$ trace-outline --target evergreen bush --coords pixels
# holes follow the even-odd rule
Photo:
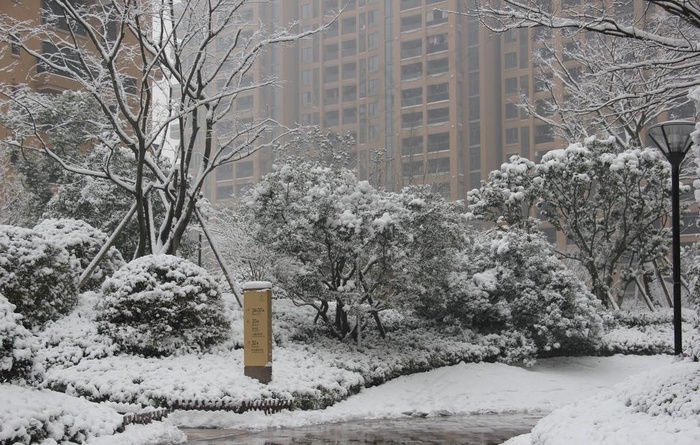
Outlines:
[[[36,380],[42,373],[41,368],[35,358],[38,347],[37,339],[20,323],[22,316],[14,312],[15,306],[0,293],[0,383],[15,382],[24,383]]]
[[[2,225],[0,229],[0,292],[16,307],[16,311],[24,316],[22,323],[29,328],[41,325],[68,313],[77,303],[76,284],[76,265],[66,250],[55,242],[46,239],[38,232],[30,229]]]
[[[108,236],[102,231],[81,220],[65,219],[45,219],[35,226],[34,230],[38,231],[48,240],[52,241],[66,249],[73,260],[77,260],[80,267],[78,274],[82,274],[108,240]],[[114,272],[125,264],[121,254],[116,248],[111,247],[102,260],[94,270],[86,283],[81,289],[90,290],[99,290],[106,277],[111,276]]]
[[[105,281],[103,288],[103,299],[97,303],[97,319],[99,332],[108,336],[121,346],[121,351],[149,356],[163,356],[191,352],[203,352],[227,339],[230,334],[230,325],[225,314],[225,308],[217,282],[202,268],[184,259],[168,255],[147,255],[126,264]]]

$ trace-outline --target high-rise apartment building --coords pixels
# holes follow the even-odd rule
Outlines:
[[[256,68],[282,80],[282,88],[250,92],[235,112],[235,119],[248,119],[272,114],[285,125],[317,125],[325,132],[353,135],[357,147],[351,159],[360,179],[369,179],[393,191],[412,184],[428,184],[449,199],[461,199],[509,155],[516,153],[531,157],[554,146],[551,131],[517,109],[515,103],[522,93],[535,94],[537,89],[531,55],[533,48],[532,31],[525,30],[505,35],[493,35],[473,18],[443,11],[465,12],[466,3],[461,0],[295,0],[252,3],[248,6],[253,21],[275,17],[278,25],[297,22],[300,32],[327,25],[326,29],[289,47],[272,48]],[[206,195],[215,203],[224,204],[269,171],[272,160],[269,152],[261,152],[216,174]],[[382,153],[379,178],[372,175],[378,150]]]

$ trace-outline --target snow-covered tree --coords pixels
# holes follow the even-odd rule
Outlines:
[[[256,223],[256,239],[278,253],[295,261],[276,273],[276,278],[290,297],[314,308],[320,317],[339,339],[355,334],[357,327],[353,314],[364,313],[373,317],[383,335],[378,313],[390,306],[392,291],[392,270],[400,259],[401,250],[394,242],[395,216],[399,206],[385,194],[375,189],[367,181],[358,181],[351,171],[344,169],[334,169],[311,163],[295,163],[277,167],[254,188],[247,203]]]
[[[253,190],[247,205],[253,216],[256,240],[288,262],[274,271],[275,279],[291,298],[312,307],[338,338],[357,335],[357,319],[373,318],[384,336],[378,313],[386,308],[405,305],[427,314],[432,308],[434,296],[445,291],[454,256],[463,246],[463,233],[467,229],[458,204],[448,202],[424,189],[408,190],[398,195],[375,189],[366,181],[358,181],[353,173],[345,169],[326,167],[311,163],[295,163],[278,167]]]
[[[104,282],[103,297],[97,304],[97,319],[99,332],[112,338],[125,352],[141,354],[148,356],[162,356],[185,352],[205,352],[230,337],[230,326],[225,314],[225,308],[217,281],[202,268],[184,259],[168,255],[149,255],[137,259],[125,265]]]
[[[472,245],[460,255],[458,271],[452,274],[449,292],[442,295],[444,306],[442,317],[446,320],[456,320],[481,334],[499,334],[511,339],[510,350],[504,352],[506,360],[531,362],[537,356],[563,354],[567,355],[590,353],[600,347],[603,324],[598,312],[600,303],[586,288],[558,259],[551,246],[541,234],[514,228],[504,230],[496,229],[484,232],[476,236]]]
[[[13,173],[23,190],[23,195],[15,212],[17,216],[14,221],[19,225],[32,227],[40,219],[45,206],[52,196],[56,186],[68,180],[67,174],[60,165],[33,144],[28,142],[33,136],[35,131],[41,132],[43,138],[57,155],[79,166],[84,157],[84,151],[89,151],[96,144],[96,136],[106,123],[99,120],[100,108],[87,92],[66,91],[61,94],[38,93],[25,86],[12,88],[13,100],[6,102],[5,112],[0,115],[0,123],[13,130],[13,143],[0,143],[0,147],[13,161]]]
[[[229,116],[237,98],[256,89],[274,85],[275,79],[251,80],[249,73],[257,57],[269,47],[294,41],[315,31],[296,34],[285,28],[266,29],[259,23],[250,23],[243,11],[254,2],[247,0],[181,0],[86,2],[53,0],[40,23],[19,21],[9,16],[0,17],[0,40],[18,45],[29,55],[36,58],[41,75],[60,75],[71,79],[99,105],[101,116],[88,122],[101,125],[95,133],[96,142],[114,153],[124,147],[132,153],[136,161],[132,175],[125,177],[111,169],[110,157],[100,168],[87,168],[61,156],[45,138],[41,128],[30,126],[32,137],[11,139],[10,144],[40,150],[70,172],[111,181],[134,197],[134,204],[125,218],[136,215],[139,238],[137,254],[177,252],[190,221],[199,217],[198,205],[206,176],[219,165],[234,162],[275,141],[263,138],[271,123],[266,120],[243,124],[235,122],[230,132],[214,132],[215,126]],[[174,169],[165,170],[158,163],[163,148],[162,139],[168,127],[179,125],[180,143],[176,148]],[[16,94],[7,85],[2,94],[31,123],[36,112],[23,96]],[[164,220],[157,224],[152,217],[153,203],[160,200],[166,208]],[[152,109],[159,95],[166,98],[165,112],[154,120]],[[45,42],[41,49],[33,45],[35,41]]]
[[[602,74],[608,75],[617,70],[632,69],[676,69],[682,72],[700,68],[700,60],[697,56],[700,49],[700,6],[696,3],[683,0],[649,0],[641,6],[633,0],[615,0],[595,2],[558,2],[534,0],[505,0],[497,2],[489,0],[477,0],[470,14],[478,17],[483,25],[496,32],[517,28],[542,28],[554,30],[566,30],[569,34],[590,32],[613,37],[627,38],[642,42],[647,49],[621,62],[617,69],[607,70]],[[682,77],[677,81],[636,92],[638,97],[652,96],[669,91],[686,90],[700,83],[700,78]],[[630,98],[625,93],[618,95],[612,91],[609,103]],[[576,38],[583,40],[580,33]]]
[[[257,242],[254,238],[256,223],[248,213],[229,209],[222,209],[215,212],[209,224],[211,233],[215,240],[227,265],[231,267],[232,271],[240,281],[273,281],[274,271],[279,267],[284,267],[285,258],[274,252],[265,244]]]
[[[668,247],[665,225],[669,212],[667,189],[669,166],[659,151],[651,148],[620,150],[614,140],[600,141],[592,138],[581,144],[572,144],[568,148],[547,153],[538,164],[516,158],[491,174],[489,180],[480,188],[469,193],[470,210],[474,216],[493,222],[500,222],[515,226],[534,225],[523,215],[529,215],[532,204],[536,204],[543,218],[564,234],[576,248],[558,252],[562,257],[577,260],[589,274],[593,293],[601,300],[616,306],[620,303],[629,282],[642,272],[644,265],[666,255]]]
[[[698,67],[693,65],[668,66],[662,64],[653,68],[639,63],[638,60],[652,60],[661,56],[658,48],[638,40],[614,38],[594,33],[584,33],[577,30],[565,32],[564,44],[558,45],[552,39],[544,38],[536,46],[534,59],[539,68],[538,81],[548,93],[542,97],[533,98],[524,96],[522,104],[529,113],[552,127],[556,135],[571,143],[596,135],[605,138],[612,135],[622,147],[644,147],[646,128],[664,113],[673,118],[686,118],[695,111],[687,96],[688,86],[696,83],[700,74]],[[679,30],[665,21],[656,21],[653,30],[660,35],[680,35]],[[664,52],[663,57],[670,57],[669,52]]]

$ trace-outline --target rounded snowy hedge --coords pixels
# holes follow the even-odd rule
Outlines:
[[[16,311],[24,316],[22,323],[27,327],[40,326],[69,312],[77,304],[76,283],[76,267],[67,251],[56,243],[46,239],[38,232],[30,229],[3,225],[0,228],[0,292],[16,307]]]
[[[14,312],[15,306],[0,293],[0,383],[15,382],[24,383],[33,381],[40,377],[42,372],[39,362],[35,360],[36,353],[38,349],[38,343],[36,339],[20,322],[22,316]]]
[[[35,226],[34,230],[40,232],[44,238],[54,242],[67,250],[73,260],[77,260],[80,266],[76,274],[80,275],[88,266],[108,240],[108,236],[102,231],[81,220],[69,219],[46,219]],[[116,248],[111,247],[105,255],[81,289],[92,290],[98,290],[101,286],[105,279],[125,264],[121,254]]]
[[[225,314],[225,309],[217,282],[202,268],[184,259],[168,255],[149,255],[132,261],[121,268],[105,281],[102,289],[104,296],[97,306],[98,329],[121,346],[122,351],[147,356],[164,356],[178,353],[203,352],[227,339],[230,333],[230,326]]]

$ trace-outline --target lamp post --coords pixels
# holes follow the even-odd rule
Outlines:
[[[680,166],[692,143],[690,135],[695,129],[695,123],[687,121],[669,121],[652,126],[648,132],[652,141],[665,156],[671,165],[672,169],[672,188],[671,192],[672,206],[672,247],[673,281],[674,331],[674,354],[678,356],[682,355],[681,303],[680,241],[680,207],[679,200]]]

